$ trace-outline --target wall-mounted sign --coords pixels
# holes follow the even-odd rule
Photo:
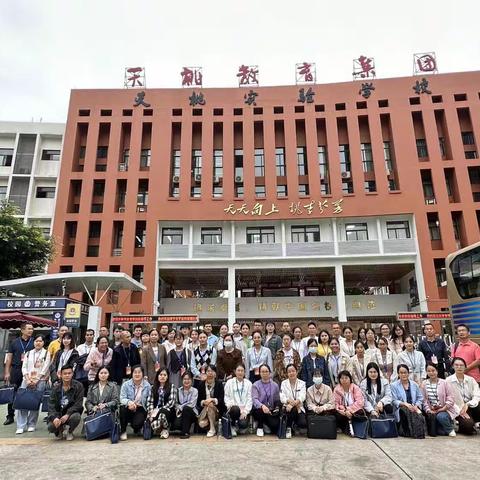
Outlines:
[[[397,312],[397,320],[450,320],[452,315],[448,312]]]
[[[80,325],[81,311],[80,304],[71,303],[66,305],[65,309],[64,318],[64,325],[73,328],[78,328]]]

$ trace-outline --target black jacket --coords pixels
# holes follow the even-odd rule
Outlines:
[[[64,397],[68,400],[67,404],[63,406],[61,405],[62,395],[62,382],[59,382],[53,386],[49,399],[48,412],[48,421],[53,421],[53,419],[62,417],[64,414],[71,415],[74,413],[82,413],[83,411],[84,390],[82,384],[76,380],[72,380],[71,388],[64,393]]]
[[[57,352],[50,366],[50,372],[52,383],[59,381],[57,373],[59,367],[61,356],[64,350],[60,349]],[[77,361],[79,357],[79,352],[74,348],[70,355],[68,360],[64,365],[71,366],[75,373]]]
[[[218,400],[217,410],[218,409],[221,416],[226,410],[224,400],[224,387],[221,381],[216,380],[213,392],[213,398]],[[202,381],[197,388],[198,392],[197,402],[197,406],[199,413],[204,408],[201,404],[202,401],[206,400],[206,392],[205,381]]]
[[[133,368],[134,366],[142,364],[141,363],[140,355],[137,348],[134,344],[130,344],[128,348],[123,348],[122,344],[121,344],[114,348],[111,365],[111,377],[118,385],[122,384],[123,379],[132,377],[126,374],[126,369],[128,365]]]

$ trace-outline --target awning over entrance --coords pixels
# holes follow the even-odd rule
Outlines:
[[[8,312],[0,313],[0,328],[6,329],[15,328],[19,328],[23,322],[27,322],[31,323],[36,327],[57,327],[57,321],[31,315],[16,311],[12,312]]]

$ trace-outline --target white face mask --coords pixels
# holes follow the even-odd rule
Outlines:
[[[231,341],[224,341],[224,346],[225,348],[229,348],[233,346],[233,342]]]
[[[317,351],[317,347],[309,347],[309,353],[316,353]]]
[[[319,376],[315,376],[317,377],[313,377],[313,382],[315,385],[319,385],[323,383],[323,377]]]

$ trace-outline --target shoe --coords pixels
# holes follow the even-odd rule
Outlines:
[[[236,437],[238,434],[237,429],[236,427],[232,427],[231,429],[232,433],[232,437]]]
[[[28,427],[27,431],[30,432],[35,432],[35,427],[31,426],[32,427]]]
[[[126,441],[127,439],[127,434],[128,433],[125,432],[121,433],[120,438],[121,441]]]
[[[207,433],[206,437],[207,435],[207,439],[208,438],[214,437],[216,434],[215,430],[209,430]]]
[[[459,422],[456,420],[454,420],[454,431],[458,433],[459,431]]]
[[[478,433],[480,433],[480,422],[476,422],[474,425],[474,430]]]
[[[70,432],[68,432],[66,436],[66,441],[70,441],[74,440],[74,437],[72,433]]]
[[[263,429],[265,434],[270,434],[272,433],[270,427],[269,429],[268,425],[264,424]]]
[[[169,437],[169,431],[165,429],[163,429],[160,433],[160,437],[163,439],[168,439]]]
[[[14,418],[12,417],[7,417],[3,424],[4,426],[9,425],[14,423]]]
[[[24,432],[24,430],[20,428],[18,429],[17,429],[15,433],[18,434],[23,434]]]
[[[456,437],[456,433],[455,430],[453,430],[449,432],[448,436],[451,437]]]
[[[256,433],[257,436],[260,437],[264,437],[264,432],[263,428],[257,428]]]
[[[69,433],[70,429],[71,428],[67,425],[66,424],[63,428],[62,435],[63,439],[66,439]]]
[[[291,428],[287,428],[286,431],[286,439],[291,439],[292,437],[292,430]]]
[[[180,439],[186,439],[190,438],[190,437],[189,433],[184,433],[180,435]]]

